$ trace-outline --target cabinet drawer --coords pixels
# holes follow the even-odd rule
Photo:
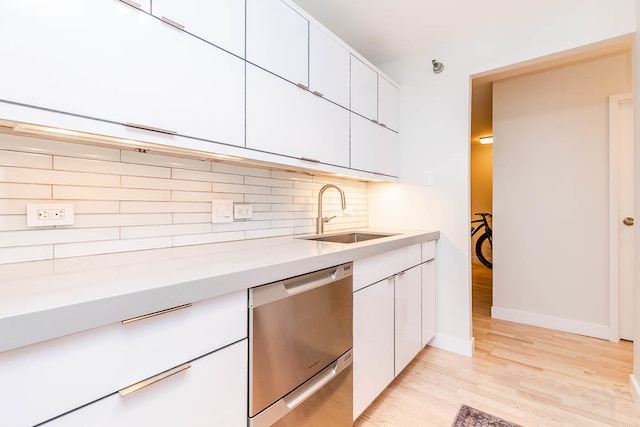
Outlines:
[[[363,259],[354,261],[353,286],[353,290],[355,291],[376,282],[417,265],[421,263],[421,248],[420,243],[407,247],[394,250]]]
[[[0,353],[0,396],[4,409],[0,415],[0,425],[33,425],[110,394],[120,389],[232,343],[247,337],[247,291],[240,291],[235,293],[195,303],[190,307],[126,324],[116,323],[5,352]]]
[[[434,259],[436,254],[435,253],[435,241],[430,241],[428,242],[423,242],[422,245],[422,262],[425,262]]]
[[[122,426],[224,426],[235,427],[246,426],[247,408],[246,400],[247,390],[247,340],[240,342],[191,362],[188,369],[154,383],[129,395],[122,396],[117,393],[45,424],[48,427],[79,426]]]

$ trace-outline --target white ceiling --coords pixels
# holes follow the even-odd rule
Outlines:
[[[527,16],[537,10],[557,4],[557,0],[518,1],[510,0],[350,0],[292,0],[375,65],[383,63],[445,42],[468,37],[484,28]]]

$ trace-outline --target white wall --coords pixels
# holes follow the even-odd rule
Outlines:
[[[494,232],[493,317],[609,339],[609,140],[609,96],[629,92],[631,88],[631,52],[627,51],[544,71],[493,82]]]
[[[437,334],[431,345],[464,354],[471,354],[473,347],[471,324],[471,294],[469,260],[469,170],[470,76],[534,60],[538,58],[635,32],[635,0],[621,0],[614,2],[607,0],[569,0],[558,3],[553,10],[542,10],[510,25],[491,28],[471,39],[441,46],[381,65],[382,69],[401,85],[401,153],[402,181],[400,185],[370,185],[370,226],[384,225],[439,229],[442,235],[437,247]],[[424,187],[422,183],[424,170],[434,170],[434,187]],[[430,70],[433,57],[446,64],[444,72],[437,75]]]

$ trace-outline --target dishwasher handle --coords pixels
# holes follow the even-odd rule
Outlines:
[[[249,427],[268,427],[275,423],[297,407],[314,394],[325,386],[352,364],[352,349],[350,349],[336,360],[333,364],[329,366],[276,402],[255,416],[249,419]]]
[[[348,263],[342,265],[303,275],[250,289],[249,298],[249,307],[253,308],[291,296],[312,290],[346,278],[352,275],[352,263]]]

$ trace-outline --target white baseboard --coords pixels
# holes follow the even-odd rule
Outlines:
[[[630,374],[630,391],[637,413],[640,414],[640,385],[633,374]]]
[[[464,340],[446,335],[436,334],[435,336],[427,345],[444,350],[469,357],[473,356],[475,344],[475,337],[468,340]]]
[[[492,318],[520,323],[582,335],[609,340],[610,336],[610,329],[608,326],[547,315],[504,308],[494,306],[491,310]]]

